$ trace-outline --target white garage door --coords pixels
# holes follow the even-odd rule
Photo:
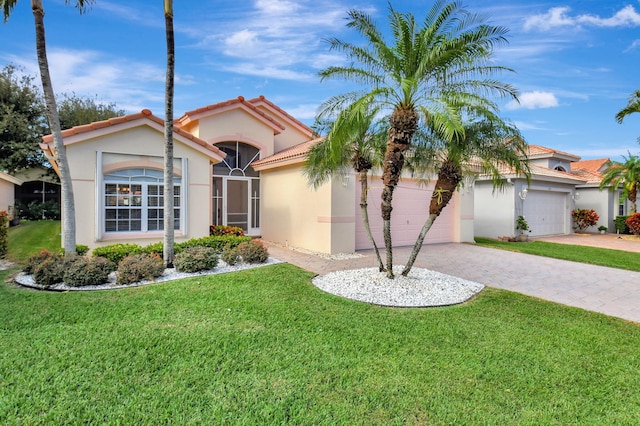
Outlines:
[[[538,236],[562,234],[568,233],[567,228],[568,217],[567,202],[568,193],[530,190],[524,203],[524,216],[528,223],[531,230],[530,236]]]
[[[433,189],[433,185],[419,187],[417,183],[412,181],[401,181],[394,193],[391,227],[392,235],[392,242],[394,246],[409,246],[415,244],[416,239],[428,215],[428,210],[430,199]],[[384,248],[384,241],[382,233],[382,220],[380,211],[382,184],[380,177],[374,177],[368,196],[368,211],[371,228],[374,238],[378,247]],[[454,234],[454,209],[452,200],[437,219],[425,239],[425,244],[452,242]],[[360,196],[360,186],[358,181],[356,193],[356,250],[372,248],[361,219]]]

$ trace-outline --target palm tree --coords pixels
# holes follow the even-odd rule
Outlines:
[[[605,171],[600,186],[601,190],[608,186],[612,192],[622,186],[625,195],[632,204],[632,213],[637,212],[637,194],[640,181],[640,157],[629,154],[628,157],[623,156],[624,162],[614,162],[610,160],[605,165],[609,167]]]
[[[320,115],[317,119],[316,132],[323,134],[325,129],[329,129],[328,133],[321,142],[314,145],[308,154],[305,166],[305,173],[311,185],[316,189],[333,176],[345,175],[349,166],[358,173],[361,187],[361,196],[360,203],[362,220],[368,237],[374,249],[381,273],[385,269],[378,248],[371,231],[368,214],[368,176],[373,167],[381,165],[384,151],[384,140],[385,130],[382,122],[376,120],[378,109],[366,109],[366,105],[356,103],[352,109],[342,111],[334,121]]]
[[[164,212],[164,228],[163,259],[167,267],[171,266],[173,262],[174,250],[174,206],[173,163],[174,159],[173,146],[173,109],[174,87],[175,59],[174,31],[173,26],[173,4],[172,0],[164,0],[164,8],[166,35],[167,51],[167,63],[165,93],[165,114],[164,149],[164,202],[163,206]]]
[[[618,123],[622,124],[625,117],[633,113],[640,113],[640,90],[637,90],[629,97],[627,106],[621,110],[616,114],[615,118]]]
[[[45,100],[47,117],[54,141],[55,157],[59,172],[61,185],[62,213],[62,245],[66,253],[76,253],[76,236],[75,207],[72,183],[66,151],[63,140],[57,106],[49,71],[46,49],[44,18],[45,13],[41,0],[31,0],[31,6],[34,17],[36,36],[36,49],[41,79]],[[5,23],[7,22],[12,11],[18,0],[0,0],[0,4],[3,10]],[[75,6],[82,14],[94,0],[75,0]],[[69,4],[68,0],[64,3]]]
[[[400,178],[405,161],[405,155],[419,126],[428,122],[443,138],[450,140],[463,132],[463,113],[460,106],[475,106],[490,110],[496,107],[483,96],[488,94],[517,99],[516,89],[493,78],[496,74],[509,69],[490,63],[494,48],[506,42],[507,28],[485,24],[483,18],[467,11],[457,2],[448,3],[442,0],[437,0],[430,9],[422,26],[418,26],[412,14],[401,14],[389,6],[390,25],[394,44],[388,44],[370,16],[359,10],[348,11],[348,27],[356,29],[364,38],[367,44],[358,45],[332,38],[328,40],[331,49],[346,54],[348,65],[330,67],[320,72],[321,80],[339,78],[364,86],[363,89],[332,97],[322,107],[335,114],[355,102],[368,102],[389,110],[389,126],[382,178],[384,186],[381,207],[386,254],[387,277],[393,278],[392,261],[392,246],[390,226],[393,194]]]
[[[437,177],[430,203],[428,216],[423,226],[401,275],[408,275],[422,246],[424,238],[436,219],[448,204],[454,193],[462,184],[465,176],[474,177],[478,174],[490,175],[494,186],[500,188],[504,183],[503,175],[505,171],[525,176],[529,179],[529,171],[526,145],[517,128],[503,121],[498,116],[490,115],[480,120],[465,124],[464,133],[450,140],[440,137],[432,130],[429,140],[430,148],[435,148],[433,157],[427,159],[425,170],[436,170]]]

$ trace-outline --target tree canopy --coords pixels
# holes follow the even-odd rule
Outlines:
[[[40,88],[35,84],[36,76],[26,75],[22,69],[13,65],[7,65],[0,72],[0,170],[12,173],[22,169],[48,164],[39,146],[43,136],[50,133],[46,115],[44,99]],[[125,111],[117,107],[115,103],[102,103],[95,97],[80,97],[74,93],[61,95],[61,100],[58,107],[61,125],[63,129],[124,115]]]
[[[35,77],[26,75],[16,66],[7,65],[0,72],[0,170],[12,173],[18,170],[33,167],[45,163],[46,160],[38,145],[43,135],[48,132],[48,126],[45,114],[45,107],[41,92],[34,82]]]

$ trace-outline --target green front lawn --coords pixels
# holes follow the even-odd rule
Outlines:
[[[46,293],[0,285],[0,424],[388,424],[638,424],[640,420],[640,355],[640,328],[637,324],[490,288],[469,304],[433,309],[389,309],[346,300],[323,293],[310,284],[312,274],[287,264],[124,290],[101,292]]]
[[[61,246],[61,225],[60,221],[44,220],[40,221],[24,221],[18,226],[9,228],[8,243],[8,258],[13,261],[20,263],[25,261],[29,255],[44,249],[51,251],[59,250]]]
[[[312,274],[294,266],[283,264],[234,273],[201,277],[118,291],[54,293],[27,290],[6,284],[0,285],[0,424],[434,424],[640,424],[640,402],[640,326],[622,320],[489,287],[468,304],[432,309],[391,309],[346,300],[321,292],[310,283]],[[14,271],[0,271],[1,283]]]
[[[640,272],[640,254],[632,252],[584,246],[563,244],[539,241],[524,243],[504,242],[492,239],[475,237],[476,245],[530,254],[572,261]]]

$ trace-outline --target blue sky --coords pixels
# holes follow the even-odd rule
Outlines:
[[[576,154],[588,159],[608,157],[617,160],[628,152],[639,154],[640,114],[631,115],[620,125],[614,119],[615,114],[626,105],[629,95],[640,87],[638,68],[640,61],[640,0],[600,0],[534,2],[527,0],[468,1],[462,2],[468,10],[486,15],[491,23],[509,27],[509,44],[496,52],[496,63],[513,68],[515,73],[504,74],[501,79],[515,85],[520,93],[520,105],[501,102],[502,115],[516,123],[528,142]],[[387,1],[341,0],[202,0],[175,2],[176,62],[175,117],[196,108],[241,96],[250,98],[262,95],[310,126],[318,105],[329,97],[347,91],[347,85],[339,82],[320,82],[316,72],[330,65],[343,63],[343,57],[329,51],[324,38],[333,37],[356,42],[355,33],[345,27],[346,11],[351,8],[366,10],[384,29],[387,21]],[[149,107],[157,116],[163,116],[166,50],[162,2],[97,0],[84,16],[62,0],[44,0],[48,55],[55,90],[115,103],[130,113]],[[29,75],[37,73],[33,21],[29,0],[20,0],[7,23],[0,25],[0,67],[12,63],[23,67]],[[422,21],[431,1],[392,1],[397,11],[414,13],[418,21]]]

